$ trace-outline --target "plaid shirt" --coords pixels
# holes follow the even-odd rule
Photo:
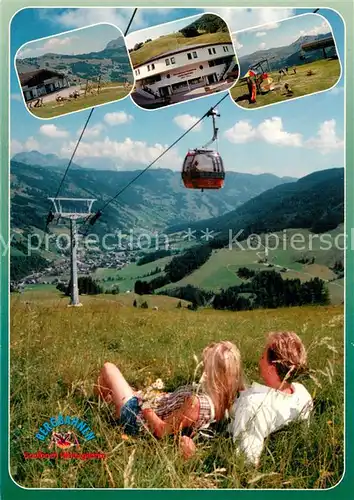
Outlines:
[[[161,420],[165,421],[171,414],[180,409],[188,398],[194,395],[194,396],[198,397],[200,405],[198,420],[194,423],[193,428],[196,430],[207,428],[215,419],[215,411],[213,403],[210,397],[204,393],[198,393],[195,387],[189,385],[185,386],[182,386],[172,393],[170,393],[157,397],[151,406],[156,414]],[[137,419],[146,425],[142,412],[140,411]]]

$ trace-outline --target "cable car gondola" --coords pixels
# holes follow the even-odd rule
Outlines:
[[[224,184],[225,174],[222,158],[217,150],[208,149],[211,144],[217,140],[218,129],[215,125],[215,116],[220,116],[216,110],[212,109],[208,112],[207,116],[211,116],[213,120],[213,136],[210,142],[201,148],[197,148],[189,151],[185,158],[182,171],[182,179],[185,187],[191,189],[218,189],[222,188]]]

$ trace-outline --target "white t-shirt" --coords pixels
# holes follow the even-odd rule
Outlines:
[[[313,408],[313,402],[309,393],[302,384],[297,383],[293,383],[292,387],[294,391],[292,394],[287,394],[269,387],[254,382],[251,387],[241,392],[239,397],[235,402],[230,412],[231,422],[228,427],[228,431],[232,434],[234,442],[239,440],[239,449],[245,453],[247,460],[257,466],[263,449],[264,439],[273,432],[293,421],[299,419],[304,420],[308,419]]]

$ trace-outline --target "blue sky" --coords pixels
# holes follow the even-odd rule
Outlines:
[[[61,35],[49,37],[36,42],[30,42],[21,47],[20,51],[18,52],[17,57],[22,58],[40,56],[49,52],[59,54],[80,54],[92,52],[97,52],[103,50],[110,41],[122,36],[121,31],[112,25],[102,23],[91,27],[78,29]]]
[[[221,115],[219,120],[220,134],[219,147],[227,170],[254,173],[268,172],[281,176],[290,176],[300,177],[314,171],[327,168],[344,166],[344,96],[342,80],[335,89],[319,94],[253,111],[240,109],[228,97],[219,108]],[[221,98],[220,94],[153,111],[142,111],[128,98],[116,103],[104,105],[95,109],[87,132],[74,159],[76,163],[103,168],[142,169],[159,154],[212,105]],[[39,120],[28,113],[21,99],[17,78],[12,67],[11,80],[11,99],[12,153],[34,150],[69,157],[88,114],[87,110],[52,120]],[[34,9],[26,9],[16,16],[12,25],[12,58],[23,43],[40,37],[58,34],[63,31],[91,24],[93,19],[103,22],[111,21],[124,31],[131,9],[80,9],[74,10],[56,9],[49,11],[45,8],[35,14]],[[304,12],[298,11],[274,13],[275,9],[248,9],[220,9],[217,13],[223,16],[233,31],[238,29],[241,21],[244,28],[284,19],[284,14],[291,15]],[[211,124],[205,119],[201,127],[187,135],[172,151],[156,164],[157,168],[171,168],[179,171],[187,149],[203,145],[211,135]],[[132,30],[193,15],[202,11],[193,9],[141,9]],[[323,11],[333,28],[340,56],[342,59],[344,38],[342,22],[335,13]]]
[[[246,55],[251,54],[259,50],[269,49],[278,47],[287,46],[298,40],[300,36],[325,34],[331,32],[331,28],[328,21],[318,14],[308,14],[268,25],[236,34],[236,44],[239,57]]]

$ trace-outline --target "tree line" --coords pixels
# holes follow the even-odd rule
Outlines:
[[[310,281],[303,283],[298,279],[283,279],[281,275],[275,271],[260,271],[248,282],[240,285],[221,290],[221,292],[214,294],[213,292],[200,289],[190,285],[165,291],[160,293],[188,301],[192,304],[191,309],[195,309],[211,305],[214,309],[236,311],[270,308],[289,307],[308,305],[326,305],[330,302],[328,289],[324,281],[318,278],[311,279]]]
[[[170,263],[165,266],[165,275],[156,278],[148,282],[139,280],[135,281],[134,292],[140,295],[151,294],[156,290],[170,283],[176,283],[203,265],[209,258],[211,256],[212,250],[208,244],[187,250],[184,254],[176,256],[172,259]]]
[[[78,278],[78,289],[80,295],[92,295],[107,294],[111,294],[115,295],[120,293],[118,285],[111,289],[105,291],[101,285],[90,276],[82,276]],[[56,289],[63,293],[66,296],[70,296],[72,283],[71,278],[68,284],[62,283],[57,283]]]
[[[137,266],[142,266],[142,265],[150,263],[162,258],[172,255],[172,250],[169,250],[161,249],[154,252],[149,253],[140,258],[141,259],[137,262]]]
[[[16,282],[32,274],[32,272],[38,272],[44,269],[48,265],[48,261],[44,258],[38,254],[34,254],[29,256],[15,256],[11,255],[10,276],[10,280]]]
[[[214,309],[241,310],[246,310],[262,308],[269,308],[290,307],[308,305],[326,305],[330,302],[328,289],[324,281],[316,277],[307,282],[302,283],[300,279],[284,279],[277,271],[260,271],[249,282],[223,290],[216,296],[213,302]]]

